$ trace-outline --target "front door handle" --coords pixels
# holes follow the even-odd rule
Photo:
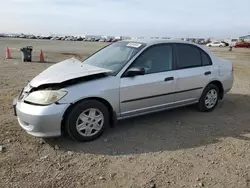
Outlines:
[[[210,75],[211,73],[211,71],[208,71],[203,74],[205,75]]]
[[[164,81],[167,81],[165,82],[169,81],[174,80],[174,77],[167,77],[167,79],[166,77]]]

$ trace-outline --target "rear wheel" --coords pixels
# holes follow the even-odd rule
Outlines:
[[[217,86],[213,84],[209,84],[204,90],[198,104],[198,107],[200,111],[207,112],[212,111],[216,106],[218,102],[219,98],[219,90]]]
[[[94,100],[85,100],[87,101],[83,101],[76,104],[66,117],[65,123],[66,129],[68,133],[74,140],[81,141],[90,141],[94,140],[99,137],[103,133],[104,129],[108,126],[109,122],[109,113],[107,107],[102,103],[98,101]]]

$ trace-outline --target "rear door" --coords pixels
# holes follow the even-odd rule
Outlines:
[[[159,110],[167,106],[173,100],[170,94],[175,91],[176,83],[176,71],[173,70],[173,63],[174,59],[173,50],[173,45],[169,44],[161,44],[152,46],[145,50],[131,65],[128,69],[132,67],[145,68],[146,72],[145,75],[140,75],[132,77],[122,77],[120,85],[120,106],[121,116],[127,116],[139,114],[147,112]]]
[[[197,46],[189,44],[175,44],[176,49],[177,53],[177,70],[176,89],[176,93],[175,97],[179,102],[188,103],[198,101],[204,88],[210,81],[215,73],[213,69],[212,62],[210,57],[207,53]]]

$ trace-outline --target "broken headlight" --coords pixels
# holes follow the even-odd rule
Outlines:
[[[39,91],[35,91],[31,93],[26,97],[24,101],[35,104],[44,105],[48,105],[56,102],[65,96],[67,93],[66,91],[56,90],[41,90]]]

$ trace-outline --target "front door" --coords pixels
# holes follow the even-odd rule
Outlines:
[[[173,101],[171,94],[175,91],[176,83],[176,71],[172,70],[173,64],[173,49],[171,44],[161,44],[159,45],[155,45],[148,48],[143,52],[139,56],[131,65],[128,69],[134,67],[145,68],[146,72],[145,75],[141,75],[130,77],[122,77],[120,85],[120,106],[121,116],[126,116],[135,115],[160,109],[165,107]]]

